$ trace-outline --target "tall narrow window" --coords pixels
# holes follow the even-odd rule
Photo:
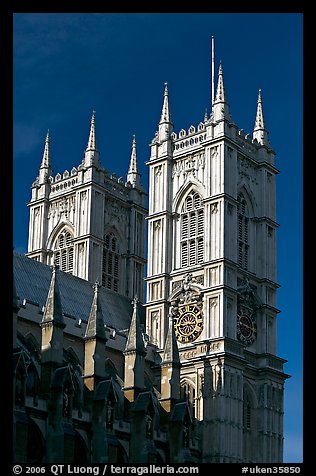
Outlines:
[[[249,218],[249,214],[247,208],[246,201],[241,193],[238,198],[238,265],[244,269],[248,269],[249,244],[248,238]]]
[[[181,211],[181,242],[180,246],[181,252],[181,268],[202,264],[204,260],[204,211],[202,199],[198,193],[191,191],[186,198]]]
[[[253,418],[252,412],[253,413],[252,407],[251,400],[247,391],[244,389],[243,413],[243,429],[246,430],[250,430],[252,426],[253,420],[252,422]]]
[[[59,267],[63,271],[73,274],[74,256],[73,237],[70,231],[63,229],[57,237],[54,248],[54,261]]]
[[[109,233],[105,235],[104,242],[103,250],[102,271],[102,286],[106,287],[115,291],[118,292],[119,288],[119,279],[120,257],[119,252],[118,241],[116,237],[113,233]]]
[[[192,416],[195,417],[196,397],[196,395],[195,388],[187,382],[185,382],[181,385],[180,389],[180,393],[181,397],[182,398],[186,399],[189,405],[189,407],[191,411]]]

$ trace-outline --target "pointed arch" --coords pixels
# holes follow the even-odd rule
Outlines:
[[[197,391],[195,382],[189,377],[182,377],[180,380],[180,397],[186,400],[187,402],[192,416],[195,417],[196,413],[196,405]]]
[[[66,351],[69,362],[70,363],[74,365],[79,367],[82,371],[83,369],[80,360],[77,354],[74,349],[70,346],[66,349]]]
[[[203,263],[204,259],[204,203],[203,199],[204,195],[204,190],[198,182],[192,180],[181,188],[178,193],[174,202],[176,213],[176,231],[174,244],[175,268],[189,268]],[[180,242],[180,256],[178,252]]]
[[[250,383],[244,380],[243,391],[243,411],[242,416],[243,438],[243,461],[248,462],[254,462],[257,455],[257,446],[258,434],[257,415],[258,401],[256,393],[254,389]]]
[[[21,351],[17,352],[13,355],[13,366],[14,372],[13,383],[14,387],[13,394],[14,405],[17,407],[23,407],[25,403],[26,388],[27,368],[27,363],[28,357],[22,349]]]
[[[49,250],[53,250],[53,246],[58,236],[63,230],[68,231],[74,236],[74,229],[73,225],[70,221],[66,220],[63,220],[57,224],[52,231],[49,236],[47,240],[47,243],[46,248]]]
[[[123,253],[126,251],[127,247],[127,243],[126,236],[124,235],[122,235],[121,231],[114,225],[106,225],[104,229],[104,239],[106,235],[110,233],[114,234],[117,238],[119,243],[120,243],[120,252]]]
[[[255,423],[255,416],[254,412],[257,407],[258,403],[256,394],[249,382],[245,381],[243,388],[243,429],[250,429],[256,426]]]
[[[28,332],[24,337],[27,348],[30,352],[32,356],[35,356],[37,360],[40,360],[41,356],[41,348],[39,343],[32,332]]]
[[[252,192],[247,185],[248,184],[244,184],[238,189],[237,196],[237,200],[241,197],[246,201],[249,217],[254,217],[256,214],[255,209],[256,211],[256,202]]]
[[[57,225],[52,232],[48,240],[47,248],[52,251],[51,260],[51,264],[56,263],[62,271],[69,272],[67,273],[73,274],[74,262],[74,245],[73,247],[74,230],[73,225],[67,221],[63,221]]]
[[[192,177],[180,187],[173,200],[172,205],[172,211],[174,212],[178,212],[182,207],[184,200],[186,196],[191,190],[197,193],[204,199],[205,193],[205,187],[196,179]]]
[[[102,286],[117,292],[120,290],[122,270],[122,255],[126,250],[125,246],[125,241],[115,226],[111,226],[106,228],[104,234],[103,250],[102,255],[102,276],[101,280]]]
[[[255,235],[253,228],[254,225],[252,219],[254,216],[254,201],[250,192],[246,186],[243,186],[239,191],[237,197],[238,204],[237,207],[237,223],[238,227],[237,238],[237,262],[240,268],[248,270],[252,267],[250,251],[250,244],[254,243]]]
[[[38,370],[34,364],[33,360],[31,360],[27,368],[27,373],[25,387],[26,385],[26,395],[30,395],[33,399],[33,403],[37,406],[39,391],[40,393],[40,376]]]

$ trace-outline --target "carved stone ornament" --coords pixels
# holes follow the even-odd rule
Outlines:
[[[259,299],[256,294],[256,288],[250,284],[249,280],[246,276],[244,279],[240,281],[237,289],[238,295],[237,301],[238,315],[241,312],[238,311],[245,312],[251,315],[255,313],[257,309],[261,308],[261,303]]]
[[[246,277],[239,283],[237,301],[237,336],[238,340],[248,346],[252,344],[256,340],[257,334],[257,329],[255,317],[256,311],[262,306],[256,294],[254,286],[250,284],[249,279]]]
[[[169,299],[170,305],[170,313],[173,318],[176,336],[179,342],[186,343],[194,341],[201,333],[203,329],[203,314],[202,310],[203,306],[202,295],[201,293],[203,288],[200,284],[196,283],[196,281],[190,273],[187,273],[184,278],[181,287],[177,287],[175,291],[171,295]]]

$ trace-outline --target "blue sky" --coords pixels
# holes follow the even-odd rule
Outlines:
[[[204,118],[205,108],[210,112],[211,84],[210,39],[215,36],[216,73],[220,59],[223,67],[225,90],[235,123],[247,133],[252,133],[255,118],[258,89],[262,90],[263,110],[271,144],[276,152],[276,166],[280,171],[277,180],[277,220],[281,227],[277,230],[278,292],[277,306],[281,311],[278,318],[278,355],[288,360],[284,371],[292,376],[285,384],[284,462],[302,462],[302,388],[303,384],[302,357],[302,171],[302,80],[303,16],[297,13],[103,13],[28,13],[14,15],[13,45],[14,49],[14,102],[13,113],[14,125],[13,200],[14,248],[21,253],[27,252],[28,222],[28,204],[31,192],[30,188],[37,175],[43,152],[46,133],[50,129],[52,165],[55,174],[79,165],[87,143],[92,110],[96,110],[97,141],[103,165],[111,172],[126,177],[131,152],[132,136],[136,135],[138,158],[143,185],[148,189],[148,172],[145,163],[149,158],[149,145],[156,131],[162,107],[164,81],[168,82],[171,112],[176,132],[197,125]]]

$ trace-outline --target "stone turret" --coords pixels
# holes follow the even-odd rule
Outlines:
[[[52,375],[55,369],[63,364],[63,336],[65,325],[62,308],[58,280],[58,269],[55,264],[52,268],[52,276],[47,298],[41,323],[42,335],[42,345],[41,343],[42,358],[41,362],[42,366],[42,388],[45,393],[49,391]]]
[[[124,379],[124,391],[126,398],[130,401],[134,401],[139,392],[144,389],[144,367],[146,351],[141,328],[138,304],[138,300],[136,297],[133,301],[133,314],[130,327],[124,354],[125,358]]]
[[[83,162],[85,167],[95,166],[98,167],[100,166],[100,162],[99,158],[100,154],[98,148],[97,150],[96,136],[95,115],[95,111],[93,111],[91,121],[89,137],[87,147],[85,151],[84,157],[84,161]]]
[[[84,338],[85,340],[85,345],[84,349],[85,355],[84,376],[85,384],[90,390],[94,390],[99,380],[105,377],[105,366],[106,354],[105,347],[107,339],[106,337],[102,309],[99,294],[99,289],[100,285],[97,281],[94,285],[94,296]]]

